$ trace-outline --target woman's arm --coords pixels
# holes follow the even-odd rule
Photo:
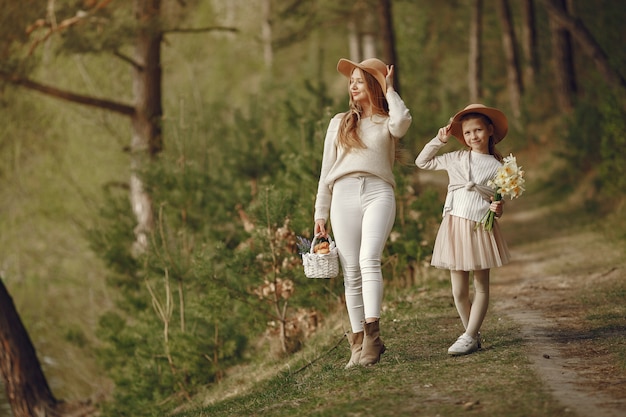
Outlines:
[[[331,120],[325,136],[324,148],[320,175],[318,183],[318,187],[315,204],[315,211],[314,220],[324,220],[325,222],[328,220],[332,195],[330,186],[325,182],[326,178],[337,158],[336,140],[342,115],[338,114]]]
[[[403,101],[396,91],[394,90],[392,86],[389,86],[386,93],[386,98],[389,105],[389,119],[388,128],[391,135],[396,138],[401,138],[406,134],[412,122],[412,117],[408,109]]]

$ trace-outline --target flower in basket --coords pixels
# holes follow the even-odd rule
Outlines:
[[[311,250],[311,246],[313,242],[304,237],[298,236],[296,238],[296,242],[299,254],[308,254]],[[314,253],[322,254],[326,254],[330,252],[330,244],[327,238],[320,238],[315,240],[316,244],[314,248]]]
[[[524,171],[517,165],[516,158],[511,154],[503,159],[503,164],[498,170],[494,178],[488,181],[488,185],[495,190],[493,201],[500,201],[503,197],[508,196],[512,199],[517,198],[525,191],[524,184],[525,186]],[[481,222],[485,231],[490,231],[493,229],[495,213],[489,209],[485,214]]]
[[[301,236],[297,236],[296,238],[296,242],[299,254],[303,254],[311,252],[310,251],[311,246],[311,242],[310,240],[306,238]]]

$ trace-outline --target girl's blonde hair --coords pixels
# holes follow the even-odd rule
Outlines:
[[[363,108],[350,97],[349,111],[344,114],[341,120],[338,137],[338,145],[347,150],[358,148],[363,149],[365,146],[358,134],[358,123],[361,118]],[[364,77],[366,85],[366,92],[372,107],[372,115],[376,115],[388,116],[389,112],[389,106],[382,88],[378,82],[372,75],[365,71],[361,71]]]
[[[476,112],[474,113],[468,113],[462,116],[459,120],[461,124],[465,121],[471,119],[481,119],[486,126],[495,126],[489,117],[481,113]],[[503,162],[503,157],[501,153],[495,148],[495,143],[494,136],[490,134],[488,148],[490,154],[496,158],[499,162]]]

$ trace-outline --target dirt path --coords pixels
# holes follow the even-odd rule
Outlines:
[[[562,231],[553,225],[540,229],[536,220],[542,213],[526,214],[513,214],[503,223],[504,229],[524,235],[519,242],[506,232],[514,262],[492,273],[492,297],[494,310],[510,317],[519,323],[530,361],[554,397],[577,416],[611,417],[624,416],[626,408],[626,373],[616,367],[614,357],[595,342],[607,334],[587,331],[583,320],[587,314],[579,300],[585,289],[612,280],[623,280],[626,275],[626,261],[623,247],[619,248],[607,243],[603,236],[591,231],[572,231],[569,227]],[[623,342],[626,331],[626,324],[606,331]]]

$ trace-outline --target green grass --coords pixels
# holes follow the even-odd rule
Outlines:
[[[594,285],[594,289],[583,293],[580,297],[585,316],[585,330],[591,333],[594,342],[598,348],[609,352],[616,358],[614,363],[623,373],[626,373],[626,320],[626,305],[624,301],[626,297],[626,283],[622,278],[598,285]]]
[[[545,390],[541,382],[531,370],[516,325],[506,318],[489,314],[483,328],[483,349],[476,354],[454,358],[446,354],[447,347],[455,340],[461,330],[446,281],[436,281],[427,288],[392,291],[387,295],[386,310],[381,320],[381,332],[388,349],[379,365],[366,368],[358,367],[347,370],[343,368],[349,357],[348,343],[343,339],[337,348],[333,348],[342,335],[337,326],[328,325],[317,338],[326,341],[324,346],[307,347],[292,359],[269,365],[282,370],[235,396],[221,400],[215,397],[209,405],[196,405],[176,417],[233,416],[431,416],[439,415],[452,416],[482,415],[501,416],[565,416],[566,412]]]

